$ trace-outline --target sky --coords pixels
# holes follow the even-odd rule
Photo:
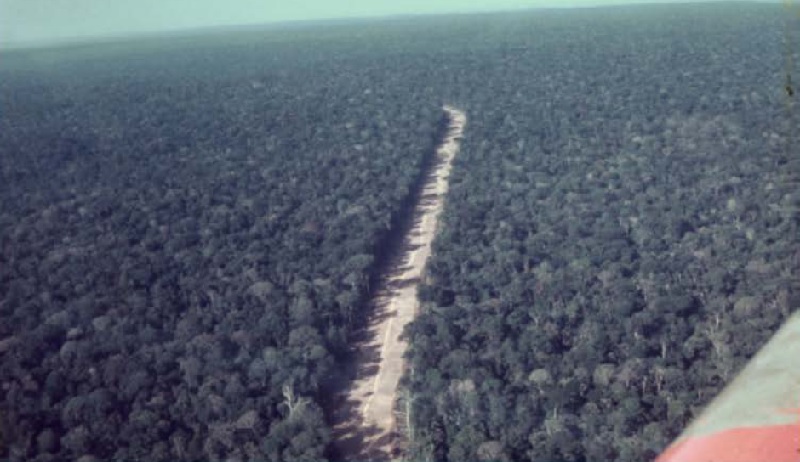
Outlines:
[[[587,7],[612,4],[665,3],[671,0],[425,0],[0,0],[0,47],[40,43],[57,42],[69,39],[114,36],[230,25],[246,25],[289,21],[369,17],[409,14],[428,14],[462,12],[477,12],[542,7]]]

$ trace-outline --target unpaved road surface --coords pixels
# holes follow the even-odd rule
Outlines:
[[[413,212],[413,224],[402,240],[402,248],[388,266],[386,273],[380,277],[380,285],[371,303],[372,307],[366,330],[355,347],[355,378],[342,393],[334,398],[333,435],[339,460],[349,462],[391,460],[398,455],[392,453],[399,441],[396,431],[394,411],[398,383],[404,371],[404,355],[408,343],[400,338],[404,328],[414,317],[418,310],[417,287],[423,275],[447,189],[452,162],[457,152],[466,122],[466,115],[454,107],[444,106],[449,122],[449,128],[437,149],[436,156]]]

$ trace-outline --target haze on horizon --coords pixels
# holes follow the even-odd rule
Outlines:
[[[119,0],[0,0],[0,48],[30,44],[55,43],[70,40],[122,36],[142,33],[169,32],[207,27],[264,24],[294,21],[377,17],[400,15],[482,12],[531,8],[564,8],[653,3],[692,3],[692,0],[406,0],[294,0],[290,2],[274,0],[142,0],[135,2],[123,2]]]

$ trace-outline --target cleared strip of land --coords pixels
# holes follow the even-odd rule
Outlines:
[[[397,455],[392,452],[398,445],[394,412],[398,383],[404,371],[404,354],[408,345],[401,337],[404,328],[414,317],[418,310],[417,287],[422,277],[436,230],[439,215],[444,203],[452,162],[457,153],[466,122],[466,115],[455,107],[443,106],[450,126],[437,148],[435,160],[424,182],[422,191],[413,211],[413,224],[402,240],[402,248],[380,278],[380,285],[371,303],[372,307],[366,333],[355,347],[356,377],[337,400],[333,425],[339,459],[348,461],[389,460]]]

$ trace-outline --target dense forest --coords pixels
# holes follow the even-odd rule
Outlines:
[[[798,276],[798,188],[791,189],[800,167],[790,141],[793,131],[783,85],[783,18],[777,6],[728,4],[618,8],[405,19],[217,32],[206,35],[0,53],[0,460],[322,460],[331,454],[323,400],[349,355],[348,340],[363,318],[371,281],[432,150],[442,122],[442,101],[466,110],[470,123],[453,169],[440,229],[420,294],[424,309],[406,332],[411,343],[404,395],[411,410],[411,455],[413,460],[646,460],[665,447],[800,304],[792,278]]]
[[[729,8],[693,7],[618,10],[603,22],[592,14],[566,14],[531,23],[560,30],[541,43],[536,27],[509,24],[509,36],[532,45],[510,53],[503,64],[480,75],[492,87],[463,98],[471,120],[454,170],[441,228],[420,294],[426,307],[408,331],[411,340],[409,394],[413,420],[414,459],[452,460],[651,461],[725,385],[800,303],[797,281],[800,258],[798,219],[800,158],[793,145],[782,83],[781,20],[751,7]],[[477,86],[476,77],[463,70],[465,88]],[[475,62],[492,60],[493,50],[475,54]]]
[[[432,153],[442,115],[438,102],[414,90],[401,74],[387,75],[378,57],[340,58],[341,46],[308,40],[303,56],[280,44],[270,44],[268,35],[248,50],[240,44],[216,43],[136,54],[136,50],[67,49],[82,59],[53,58],[44,51],[11,55],[4,63],[0,125],[0,295],[0,378],[4,398],[0,406],[7,457],[13,460],[321,460],[330,437],[317,400],[346,349],[349,331],[364,315],[359,311],[381,246],[420,175],[421,163]]]

